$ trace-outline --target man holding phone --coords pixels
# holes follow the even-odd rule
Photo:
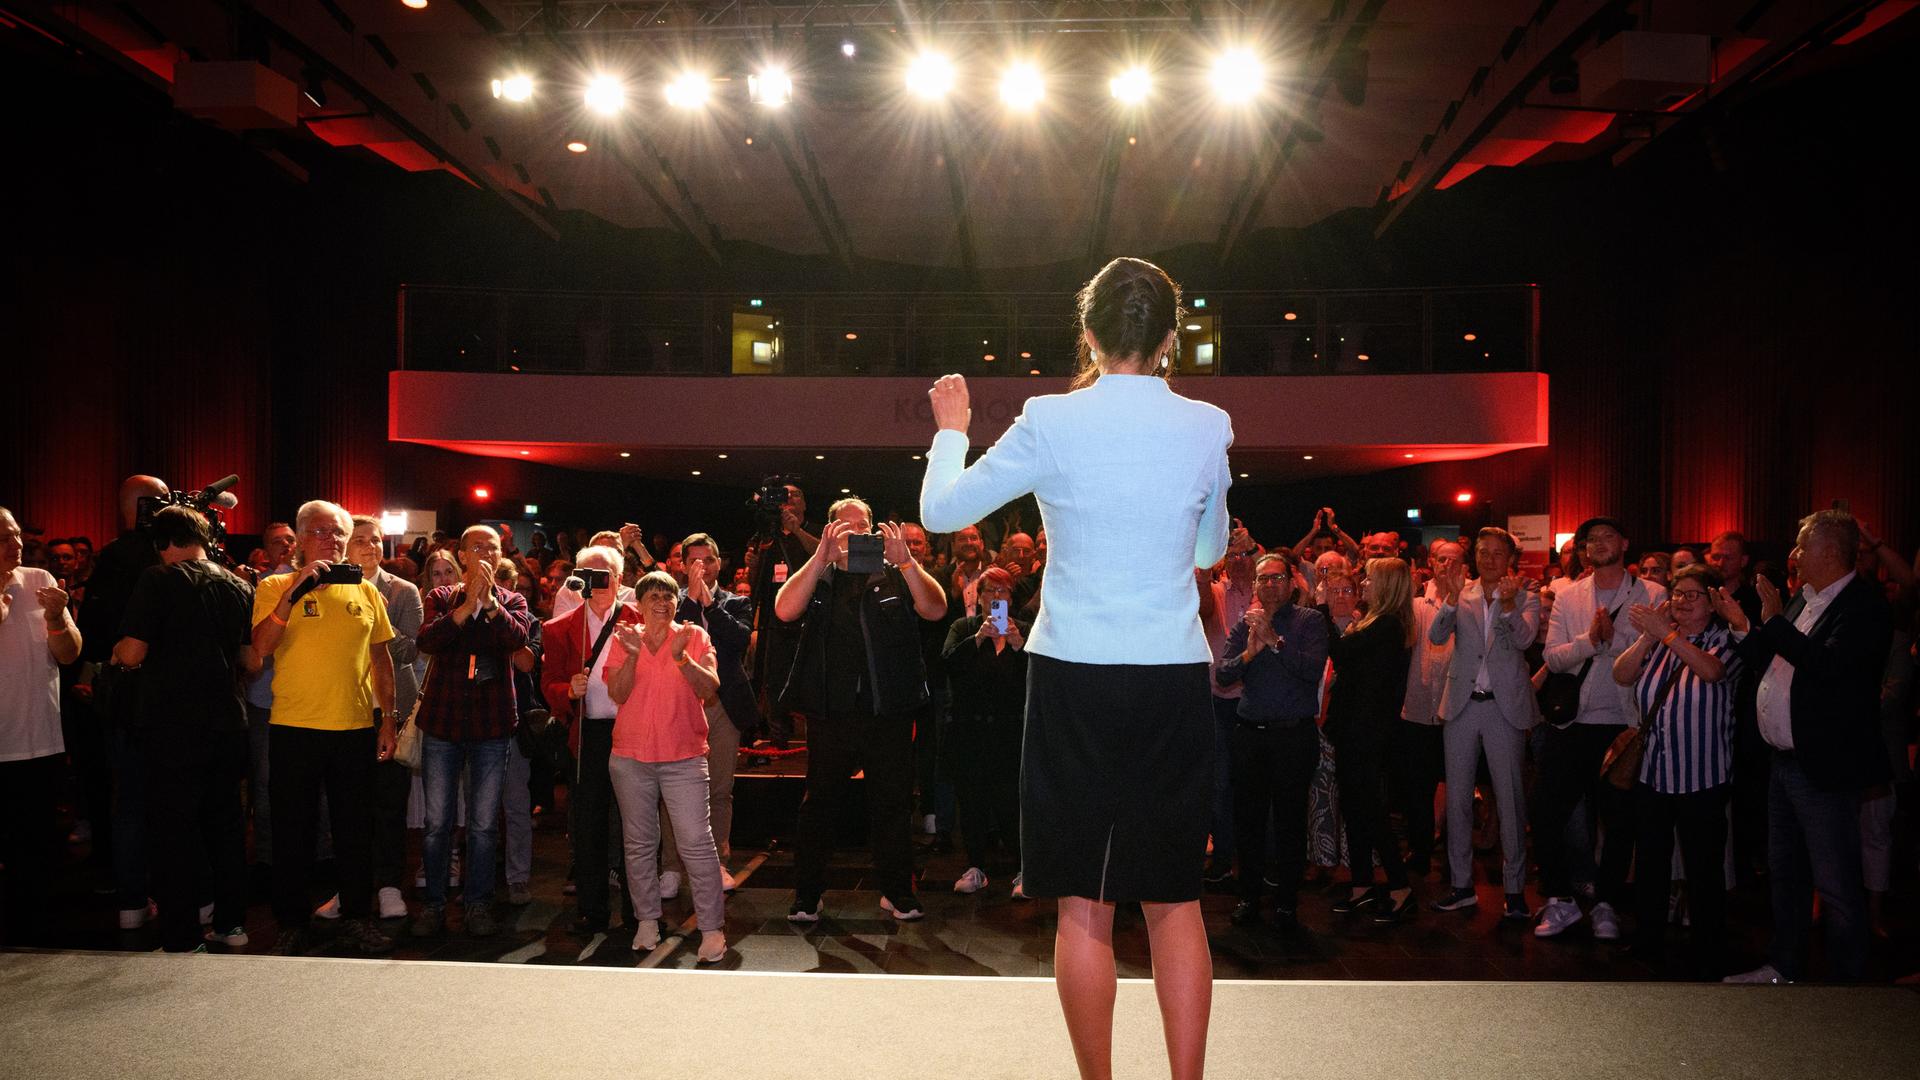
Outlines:
[[[864,501],[850,497],[834,503],[814,554],[782,585],[774,600],[774,613],[784,624],[800,623],[793,666],[778,700],[782,708],[808,717],[808,770],[798,829],[796,897],[788,918],[799,923],[818,922],[833,828],[856,771],[865,770],[870,837],[885,909],[902,921],[924,916],[914,890],[911,848],[906,827],[914,780],[913,734],[916,722],[924,718],[929,697],[918,622],[938,620],[947,608],[942,589],[912,555],[900,525],[882,524],[878,535],[883,557],[876,566],[869,550],[856,562],[854,548],[872,548],[872,512]]]

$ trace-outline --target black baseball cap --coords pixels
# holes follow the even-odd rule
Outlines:
[[[1624,525],[1617,519],[1606,516],[1598,516],[1586,520],[1579,525],[1574,534],[1574,541],[1576,545],[1584,545],[1589,531],[1592,527],[1604,525],[1610,527],[1620,534],[1623,538],[1629,535]]]

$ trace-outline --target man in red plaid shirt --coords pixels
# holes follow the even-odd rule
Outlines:
[[[517,717],[511,656],[528,642],[532,617],[522,595],[495,585],[495,570],[502,558],[500,535],[486,525],[473,525],[462,534],[459,552],[463,567],[462,583],[434,588],[424,598],[425,613],[417,645],[431,659],[416,717],[423,735],[422,775],[426,806],[424,857],[427,886],[426,904],[412,925],[415,936],[430,936],[444,929],[456,792],[463,768],[470,771],[466,813],[467,851],[464,908],[467,934],[487,937],[497,930],[491,907],[509,743]]]

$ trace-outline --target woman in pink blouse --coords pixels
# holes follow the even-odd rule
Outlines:
[[[718,853],[709,825],[707,751],[708,728],[701,702],[715,694],[718,683],[711,642],[703,627],[672,621],[680,595],[677,581],[658,569],[642,577],[635,587],[643,621],[636,627],[620,626],[609,644],[606,683],[610,697],[619,706],[613,732],[609,772],[622,817],[630,899],[640,924],[632,945],[635,951],[650,951],[659,944],[661,907],[657,859],[661,836],[660,805],[663,799],[691,888],[702,939],[697,958],[707,964],[725,956],[724,903]]]

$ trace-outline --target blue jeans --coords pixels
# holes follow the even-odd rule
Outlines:
[[[492,903],[496,861],[510,738],[455,742],[424,735],[422,771],[426,824],[423,844],[428,906],[445,906],[451,859],[451,837],[455,822],[455,804],[463,767],[470,771],[466,819],[465,904],[469,910]]]
[[[1835,980],[1858,981],[1864,976],[1869,946],[1868,918],[1862,864],[1859,791],[1826,791],[1813,786],[1793,754],[1775,752],[1770,773],[1768,840],[1774,930],[1768,961],[1785,978],[1804,979],[1814,892],[1820,895],[1822,918],[1826,925],[1827,953]]]

